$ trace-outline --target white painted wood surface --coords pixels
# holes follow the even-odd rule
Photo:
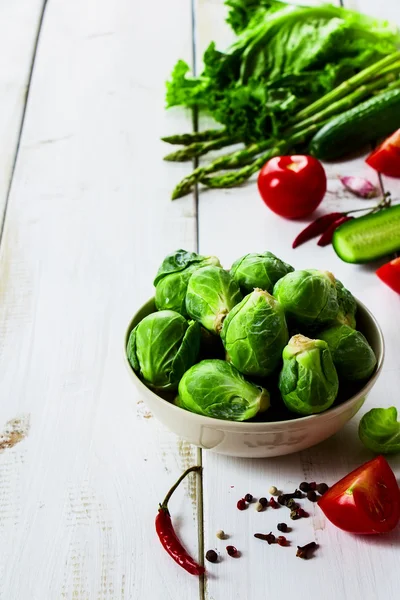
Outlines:
[[[1,105],[0,116],[0,223],[2,218],[11,179],[17,148],[28,88],[31,68],[44,4],[44,0],[1,0],[0,5],[0,101]]]
[[[271,531],[285,512],[236,511],[236,500],[244,494],[266,495],[271,484],[290,490],[304,478],[333,482],[371,456],[360,444],[356,433],[359,415],[332,439],[298,455],[267,460],[238,460],[204,452],[204,547],[221,550],[223,561],[209,567],[204,589],[170,560],[158,545],[153,525],[158,502],[182,469],[200,459],[198,451],[177,439],[153,419],[123,371],[122,348],[124,330],[134,310],[152,294],[152,276],[163,256],[177,247],[196,249],[196,204],[191,196],[169,203],[171,187],[190,169],[190,165],[163,163],[164,146],[159,135],[191,130],[191,115],[180,110],[164,111],[164,82],[178,56],[192,61],[192,18],[190,1],[49,0],[41,33],[25,121],[0,250],[0,433],[0,550],[0,600],[162,600],[260,600],[269,596],[304,598],[322,593],[326,599],[392,600],[399,596],[399,530],[383,539],[355,538],[333,528],[313,506],[311,519],[297,521],[290,536],[292,548],[271,547],[253,538],[254,531]],[[344,265],[330,247],[321,249],[311,242],[293,251],[290,243],[302,225],[281,220],[264,208],[253,183],[240,189],[200,193],[198,210],[199,251],[218,255],[226,266],[245,252],[269,249],[296,266],[331,269],[376,315],[386,336],[387,354],[384,371],[362,412],[374,406],[397,405],[400,380],[397,337],[400,325],[400,299],[376,278],[373,267]],[[190,481],[170,504],[180,534],[191,554],[197,555],[197,512],[202,502],[194,481]],[[196,0],[198,56],[212,38],[225,46],[228,34],[222,0]],[[360,159],[327,167],[330,182],[324,209],[349,208],[361,203],[341,190],[337,174],[374,174]],[[397,1],[352,0],[352,7],[400,21]],[[320,544],[315,560],[307,562],[295,558],[295,546],[313,539]],[[242,553],[239,559],[228,558],[214,532],[222,527]],[[384,179],[384,186],[400,198],[400,182]],[[32,39],[35,19],[24,12]],[[389,459],[400,476],[400,458]],[[6,106],[7,94],[0,92],[0,107]],[[14,447],[1,444],[12,435]]]

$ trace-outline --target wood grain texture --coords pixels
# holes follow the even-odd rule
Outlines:
[[[400,384],[400,369],[398,359],[398,332],[400,328],[400,298],[382,284],[373,273],[377,265],[359,266],[342,263],[331,247],[319,248],[314,240],[292,251],[291,243],[305,222],[285,221],[267,210],[259,197],[254,178],[248,185],[232,190],[201,190],[199,198],[199,244],[201,252],[216,254],[227,268],[238,257],[248,252],[270,250],[297,268],[318,268],[330,270],[366,304],[376,316],[384,332],[387,347],[384,370],[361,412],[339,433],[320,445],[295,455],[257,461],[222,457],[207,451],[203,453],[204,477],[205,547],[217,549],[221,554],[221,563],[208,567],[211,574],[206,583],[207,600],[242,599],[260,600],[266,597],[303,598],[322,593],[327,600],[397,598],[398,588],[397,564],[400,539],[399,529],[383,539],[357,538],[339,531],[329,524],[316,506],[304,501],[311,518],[291,522],[286,508],[257,513],[252,505],[245,512],[237,511],[236,502],[248,492],[257,497],[266,496],[271,485],[290,492],[303,480],[334,482],[372,456],[359,442],[357,431],[360,416],[372,407],[398,405],[398,391]],[[378,177],[364,162],[365,155],[350,160],[325,165],[328,177],[328,192],[319,213],[368,206],[372,201],[361,201],[344,190],[338,178],[344,175],[361,175],[379,185]],[[226,12],[222,1],[198,0],[198,53],[200,57],[211,39],[215,39],[222,49],[230,42],[230,35],[224,22]],[[271,546],[253,537],[256,532],[277,532],[276,525],[281,520],[293,525],[293,531],[286,536],[292,542],[289,548]],[[296,546],[315,540],[320,545],[313,560],[303,561],[296,557]],[[392,16],[398,3],[387,0],[379,3],[379,16]],[[233,560],[225,552],[226,543],[233,543],[241,552],[241,557]],[[222,542],[215,537],[215,532],[221,528],[230,534],[229,542]],[[393,457],[389,462],[400,476],[400,458]],[[398,193],[398,183],[392,180],[389,185]],[[362,10],[364,2],[358,2],[358,8]],[[367,13],[371,4],[365,3]]]
[[[1,160],[0,175],[0,223],[1,223],[8,193],[19,139],[34,52],[44,4],[44,0],[3,0],[0,4],[0,153]]]
[[[192,167],[161,161],[169,147],[158,141],[160,136],[191,130],[191,115],[179,109],[164,112],[164,82],[178,57],[191,61],[192,19],[190,1],[69,0],[50,0],[43,27],[0,254],[0,520],[0,600],[244,600],[260,600],[270,596],[308,598],[312,592],[328,599],[397,600],[399,532],[375,540],[349,537],[329,525],[315,506],[307,505],[311,516],[293,525],[290,548],[271,546],[254,538],[253,533],[274,531],[277,521],[289,521],[286,509],[238,512],[235,502],[246,493],[266,495],[271,484],[291,491],[302,479],[334,481],[371,456],[361,445],[356,434],[359,416],[328,441],[298,455],[266,460],[240,460],[204,453],[204,519],[205,549],[217,548],[222,562],[208,565],[205,595],[196,578],[187,575],[161,550],[153,526],[157,505],[180,472],[198,459],[195,449],[158,425],[129,381],[122,360],[124,330],[135,309],[152,294],[152,276],[164,255],[179,247],[196,249],[196,204],[191,196],[169,203],[170,190]],[[268,212],[260,200],[254,182],[240,189],[201,192],[199,200],[200,251],[218,255],[227,267],[241,253],[269,248],[295,266],[331,269],[376,314],[385,334],[387,353],[384,371],[364,408],[396,404],[400,382],[397,339],[400,323],[399,298],[375,278],[374,266],[360,267],[342,264],[330,248],[320,249],[312,242],[293,251],[290,244],[303,223],[284,221]],[[171,510],[178,531],[190,553],[197,556],[197,511],[202,502],[193,478],[172,499]],[[222,0],[196,0],[198,57],[212,38],[224,46],[230,40]],[[337,175],[358,174],[377,179],[361,158],[326,166],[330,184],[324,204],[326,211],[361,206],[361,202],[343,191]],[[296,545],[313,540],[320,545],[315,558],[307,562],[295,557]],[[397,0],[381,0],[379,16],[396,16]],[[359,0],[357,7],[373,14],[378,8],[371,0]],[[241,558],[229,558],[224,549],[229,542],[239,547]],[[384,185],[400,197],[399,183],[384,179]],[[214,533],[222,528],[231,536],[225,541],[218,540]],[[22,20],[35,23],[27,7]],[[400,475],[400,458],[390,462]]]
[[[53,0],[47,6],[0,253],[0,428],[17,415],[30,415],[31,431],[24,441],[0,454],[0,599],[4,600],[105,600],[198,598],[199,580],[182,571],[163,551],[155,535],[154,520],[159,502],[183,468],[197,461],[196,451],[155,422],[132,387],[124,368],[123,335],[133,313],[152,293],[152,277],[165,254],[179,247],[195,249],[195,207],[191,198],[169,203],[170,190],[191,166],[162,163],[166,148],[159,136],[192,129],[190,115],[182,111],[164,112],[164,82],[178,56],[191,61],[191,4],[183,0],[141,2],[94,0],[88,2]],[[171,509],[184,544],[197,556],[196,486],[192,479],[172,498]]]

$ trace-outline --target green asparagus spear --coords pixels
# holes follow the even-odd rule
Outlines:
[[[348,110],[354,106],[360,101],[371,95],[376,91],[388,90],[388,84],[397,82],[397,87],[400,83],[399,77],[400,69],[388,74],[370,83],[362,85],[359,88],[343,98],[333,103],[329,106],[306,119],[296,124],[284,133],[289,134],[304,129],[304,127],[310,124],[317,123],[327,118]]]
[[[232,145],[239,141],[229,136],[225,136],[215,140],[207,142],[195,142],[179,150],[169,154],[164,157],[164,160],[171,161],[184,162],[203,155],[209,152],[209,151]]]
[[[301,111],[297,115],[297,119],[304,119],[310,117],[318,111],[328,106],[333,102],[337,101],[351,91],[357,88],[361,84],[370,79],[373,75],[378,74],[389,65],[400,60],[400,52],[395,52],[378,61],[372,65],[364,69],[335,88]]]
[[[261,168],[267,160],[284,153],[288,152],[297,145],[306,143],[308,139],[328,122],[329,119],[320,123],[311,125],[303,130],[292,135],[287,141],[283,141],[275,144],[275,146],[259,156],[253,163],[242,168],[236,171],[213,177],[202,177],[199,181],[208,187],[215,188],[225,188],[234,187],[242,184]]]
[[[189,145],[196,142],[203,142],[218,139],[226,135],[226,129],[209,129],[200,132],[196,132],[180,134],[162,137],[161,140],[168,143],[176,145]]]

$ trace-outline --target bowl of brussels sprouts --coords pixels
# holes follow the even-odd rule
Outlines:
[[[234,262],[230,270],[224,269],[217,258],[178,249],[164,259],[154,279],[155,295],[136,312],[127,329],[124,350],[128,370],[139,393],[156,418],[178,435],[194,445],[223,454],[241,457],[271,457],[297,452],[323,441],[341,429],[360,409],[381,371],[384,355],[384,343],[380,327],[372,314],[331,272],[314,269],[296,270],[270,252],[247,254]]]

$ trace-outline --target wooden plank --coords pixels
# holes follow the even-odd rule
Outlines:
[[[53,0],[48,6],[37,58],[21,146],[10,199],[0,259],[1,300],[0,305],[0,424],[19,416],[31,425],[26,439],[0,453],[0,598],[7,600],[58,598],[129,600],[135,598],[195,600],[199,595],[199,581],[176,566],[161,548],[153,526],[159,502],[183,468],[197,461],[196,451],[165,430],[147,410],[124,370],[123,345],[125,328],[139,305],[152,295],[152,278],[164,255],[178,247],[195,248],[196,213],[193,198],[169,203],[170,188],[191,166],[162,163],[166,148],[159,135],[192,129],[190,115],[181,111],[164,112],[164,84],[178,56],[191,61],[191,4],[180,0],[143,2],[92,0],[88,2]],[[197,555],[196,484],[189,480],[172,500],[171,509],[180,535],[191,554]]]
[[[1,158],[0,179],[0,224],[2,220],[10,183],[20,132],[34,51],[43,10],[44,0],[17,0],[0,2],[0,141],[0,154]]]
[[[305,222],[286,221],[268,211],[260,199],[254,179],[248,185],[232,190],[199,190],[199,251],[218,255],[226,268],[238,257],[248,252],[270,250],[297,268],[318,268],[330,270],[366,304],[376,316],[384,332],[387,349],[384,371],[361,412],[336,435],[322,444],[296,455],[258,461],[231,458],[203,451],[205,548],[216,548],[221,555],[221,563],[207,566],[210,574],[206,582],[206,596],[209,600],[250,598],[260,600],[266,597],[305,597],[315,590],[322,591],[327,600],[342,598],[396,598],[397,576],[396,575],[398,532],[388,535],[384,541],[357,538],[339,531],[329,524],[317,507],[308,503],[310,518],[291,522],[285,508],[258,513],[252,507],[243,512],[237,510],[235,502],[249,492],[256,497],[267,496],[271,484],[289,492],[304,479],[332,483],[372,456],[362,446],[356,433],[360,416],[372,407],[396,405],[400,379],[396,336],[400,326],[399,298],[381,284],[374,274],[375,265],[355,266],[341,262],[331,247],[319,248],[313,241],[292,251],[292,241]],[[325,166],[328,176],[328,192],[319,213],[367,206],[369,201],[360,201],[344,190],[338,179],[339,175],[358,175],[367,177],[378,185],[378,176],[359,158]],[[226,11],[222,1],[198,0],[197,53],[199,57],[212,38],[222,49],[228,45],[231,37],[224,22]],[[293,531],[286,536],[291,540],[291,548],[270,546],[252,537],[255,532],[276,532],[276,524],[282,520],[293,525]],[[306,562],[296,558],[296,546],[316,540],[320,546],[314,560]],[[226,554],[225,547],[229,542],[241,551],[241,558],[233,559]],[[379,12],[384,16],[395,4],[387,0],[380,3]],[[214,536],[219,528],[230,534],[229,541],[222,542]],[[400,474],[400,460],[395,457],[390,462],[396,473]],[[203,126],[210,126],[210,121],[205,120]]]

